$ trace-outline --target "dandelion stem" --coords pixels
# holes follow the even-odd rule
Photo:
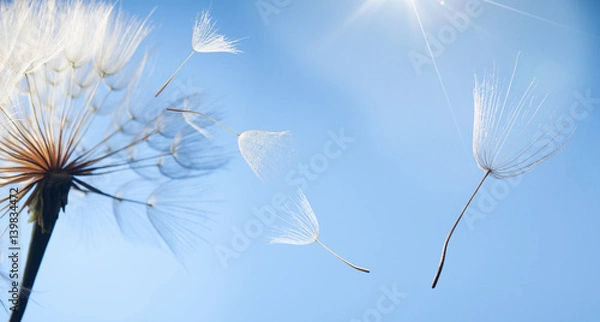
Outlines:
[[[191,53],[183,62],[172,75],[158,91],[156,92],[155,97],[158,97],[162,92],[166,88],[176,75],[189,60],[195,53],[195,51],[192,51]]]
[[[484,175],[480,182],[459,215],[448,235],[444,243],[439,265],[436,274],[432,283],[432,288],[435,288],[442,271],[446,255],[447,249],[450,239],[466,210],[482,185],[491,172],[491,170],[487,170]]]
[[[70,175],[66,173],[56,173],[47,175],[47,177],[37,184],[35,189],[30,196],[26,203],[30,205],[29,208],[32,213],[33,229],[21,286],[19,290],[17,308],[12,311],[9,322],[20,322],[23,318],[36,277],[38,273],[46,250],[61,209],[64,209],[67,203],[67,198],[72,181]]]
[[[360,267],[353,264],[346,260],[330,249],[322,243],[317,239],[315,239],[315,242],[322,246],[323,248],[332,254],[340,260],[349,266],[355,269],[366,273],[370,273],[370,271],[369,269]]]
[[[19,291],[19,297],[17,309],[12,312],[9,322],[20,322],[22,319],[26,309],[31,291],[41,264],[43,257],[51,236],[54,224],[53,222],[50,230],[43,231],[43,228],[38,224],[34,222],[34,226],[31,240],[21,287]]]
[[[167,108],[167,110],[172,112],[187,113],[191,113],[200,115],[210,120],[232,133],[239,137],[241,135],[240,134],[234,131],[220,122],[206,114],[196,111]]]

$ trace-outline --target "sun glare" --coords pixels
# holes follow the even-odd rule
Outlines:
[[[339,30],[343,30],[352,25],[359,19],[367,14],[376,10],[382,5],[389,0],[367,0],[354,11],[342,24]]]

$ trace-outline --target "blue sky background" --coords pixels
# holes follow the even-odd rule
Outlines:
[[[156,7],[152,17],[155,29],[145,44],[155,51],[155,70],[147,91],[150,96],[191,51],[191,32],[196,13],[209,7],[222,32],[241,41],[242,55],[212,54],[194,56],[176,79],[186,86],[205,90],[229,126],[240,131],[254,129],[293,131],[298,152],[292,168],[308,163],[331,140],[328,133],[343,130],[355,140],[308,185],[306,193],[321,223],[321,240],[350,261],[372,269],[369,275],[348,268],[318,246],[268,245],[268,233],[261,234],[224,267],[215,252],[216,246],[230,247],[235,229],[256,221],[251,208],[268,205],[274,193],[294,191],[287,183],[261,184],[239,156],[221,172],[202,182],[213,188],[205,207],[215,212],[213,232],[205,236],[212,244],[202,246],[184,268],[170,254],[147,245],[129,244],[111,233],[79,237],[65,220],[59,224],[44,260],[26,316],[27,321],[377,321],[447,321],[599,321],[600,260],[596,246],[600,245],[600,100],[599,66],[600,30],[597,18],[599,8],[595,1],[532,1],[501,0],[497,2],[548,19],[571,29],[544,22],[480,1],[481,13],[449,42],[436,60],[460,129],[460,137],[432,65],[424,65],[419,74],[409,60],[409,52],[426,54],[425,45],[408,0],[290,1],[263,21],[254,1],[121,1],[121,7],[143,17]],[[483,174],[471,153],[474,74],[481,75],[496,62],[502,76],[509,77],[518,50],[522,53],[516,80],[522,84],[537,76],[540,93],[552,93],[545,107],[568,107],[577,101],[577,93],[592,95],[589,115],[575,121],[578,127],[566,150],[520,178],[509,181],[488,180],[453,237],[443,275],[435,291],[430,286],[446,234]],[[416,1],[426,30],[439,39],[439,30],[450,27],[446,14],[465,11],[466,0]],[[404,297],[388,310],[377,309],[378,300],[387,293],[383,289],[400,291]],[[235,137],[223,144],[235,150]]]

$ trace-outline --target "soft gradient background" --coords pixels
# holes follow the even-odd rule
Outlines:
[[[200,248],[185,268],[166,252],[148,246],[128,243],[110,233],[81,237],[68,219],[60,220],[48,250],[25,317],[27,321],[379,321],[444,321],[600,321],[600,254],[600,83],[598,79],[600,39],[599,6],[595,0],[496,0],[503,4],[551,20],[552,24],[481,1],[481,12],[446,45],[436,60],[454,111],[460,136],[432,65],[424,65],[418,74],[408,58],[411,51],[426,55],[425,45],[408,0],[286,0],[144,1],[124,0],[117,4],[127,11],[143,17],[156,8],[151,18],[156,27],[145,45],[155,53],[155,77],[147,81],[150,96],[191,51],[191,32],[196,13],[209,7],[222,32],[233,38],[244,38],[238,46],[245,52],[239,55],[218,54],[196,55],[178,76],[171,91],[179,87],[204,89],[233,129],[292,130],[298,151],[294,166],[308,163],[330,140],[328,133],[343,131],[356,140],[307,185],[306,193],[321,223],[321,240],[351,261],[373,269],[369,275],[348,268],[318,246],[269,245],[267,232],[254,239],[225,268],[214,251],[217,246],[230,247],[236,227],[241,229],[255,218],[251,208],[269,204],[272,194],[294,190],[284,183],[261,184],[238,156],[227,168],[200,184],[209,186],[215,192],[204,197],[216,221],[213,232],[205,236],[213,244]],[[454,236],[438,289],[430,288],[445,236],[483,173],[476,165],[471,150],[473,111],[473,74],[481,74],[496,62],[502,75],[508,77],[518,51],[522,52],[517,78],[522,84],[537,76],[541,94],[552,93],[545,107],[568,107],[577,102],[577,93],[589,93],[588,116],[575,121],[578,127],[566,150],[519,179],[506,182],[489,180]],[[454,11],[464,13],[466,0],[416,0],[426,30],[436,37],[441,29],[451,26],[446,16]],[[403,298],[382,312],[377,305],[386,288],[404,293]],[[257,2],[282,6],[264,20],[256,6]],[[235,150],[235,137],[223,144]],[[60,217],[94,214],[68,214]]]

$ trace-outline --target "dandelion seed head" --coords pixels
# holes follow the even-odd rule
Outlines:
[[[190,244],[193,236],[200,240],[206,221],[199,207],[203,190],[183,180],[209,174],[224,164],[226,156],[210,155],[219,148],[210,140],[198,141],[194,136],[201,136],[182,119],[164,113],[165,107],[179,104],[198,94],[182,93],[175,102],[158,100],[148,103],[151,98],[140,85],[144,78],[148,55],[134,59],[142,42],[151,29],[147,18],[142,20],[119,11],[112,3],[73,1],[26,1],[0,2],[0,98],[0,189],[18,187],[21,208],[29,211],[33,222],[49,231],[57,218],[46,218],[48,213],[66,212],[65,220],[92,221],[107,214],[123,233],[157,241],[179,257],[178,241]],[[196,195],[190,200],[180,202],[187,205],[186,211],[171,213],[177,198],[189,198],[183,190]],[[6,221],[10,205],[4,197],[0,219]],[[105,209],[100,203],[113,205],[113,212],[96,213],[94,209]],[[124,224],[123,216],[135,224]],[[172,189],[168,194],[160,188]]]
[[[247,163],[260,180],[267,181],[271,178],[279,174],[285,165],[289,163],[291,159],[292,150],[291,134],[289,131],[277,132],[273,132],[257,130],[250,130],[242,133],[238,138],[238,146],[241,154]]]

